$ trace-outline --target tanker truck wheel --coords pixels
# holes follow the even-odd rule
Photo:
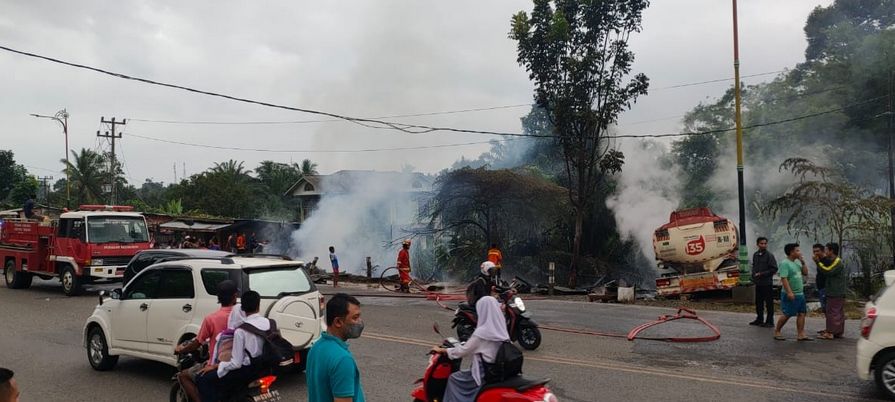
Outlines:
[[[8,260],[5,265],[4,270],[4,275],[6,286],[12,289],[25,289],[31,286],[33,276],[29,273],[18,271],[15,268],[14,260]]]
[[[66,296],[76,296],[81,294],[83,290],[83,279],[77,275],[73,267],[67,265],[62,271],[60,278],[62,283],[63,291]]]

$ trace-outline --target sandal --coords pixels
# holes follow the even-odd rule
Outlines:
[[[804,337],[802,338],[798,338],[797,341],[801,341],[806,342],[814,341],[815,340],[809,337]]]
[[[833,340],[835,337],[831,334],[827,332],[825,332],[817,336],[817,339],[828,340]]]
[[[774,336],[774,339],[780,341],[784,341],[787,339],[784,336],[780,335],[776,336]]]

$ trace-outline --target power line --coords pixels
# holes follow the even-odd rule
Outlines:
[[[40,167],[29,165],[25,165],[23,164],[24,167],[31,169],[43,170],[44,171],[57,173],[61,172],[61,170],[57,170]]]
[[[377,152],[392,151],[415,150],[443,148],[488,144],[495,142],[500,142],[511,141],[514,139],[496,139],[485,141],[433,145],[386,148],[327,150],[298,150],[278,149],[256,148],[249,148],[203,144],[171,140],[129,133],[127,134],[131,137],[164,143],[213,149],[244,151],[274,153],[356,153]]]
[[[720,82],[731,81],[735,78],[724,78],[722,79],[717,79],[691,83],[681,84],[658,88],[655,90],[663,90],[679,88]],[[779,70],[777,71],[773,71],[755,74],[749,75],[741,76],[741,78],[747,78],[777,74],[788,70]]]
[[[297,120],[277,121],[204,121],[174,120],[161,120],[130,118],[129,121],[170,124],[218,125],[274,125],[297,124],[337,122],[344,122],[344,119]],[[506,109],[525,107],[532,107],[532,104],[516,104],[514,105],[508,105],[467,109],[444,111],[410,114],[404,114],[372,117],[368,119],[402,118],[413,117],[456,114],[472,112],[488,111]]]

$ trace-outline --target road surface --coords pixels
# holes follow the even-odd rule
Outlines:
[[[773,341],[771,330],[746,325],[753,317],[746,314],[700,311],[700,315],[719,327],[723,336],[718,341],[692,344],[638,341],[543,330],[544,340],[538,351],[526,352],[525,372],[527,376],[552,378],[550,385],[561,401],[630,401],[651,400],[674,401],[821,401],[876,400],[880,398],[872,383],[860,381],[855,374],[855,344],[858,322],[849,320],[846,339],[836,341],[794,342],[794,321],[785,329],[789,342]],[[0,366],[13,368],[22,390],[22,401],[166,401],[174,368],[162,364],[123,357],[112,372],[95,372],[88,364],[81,336],[83,324],[97,302],[95,293],[73,298],[63,296],[57,281],[36,280],[30,290],[14,290],[0,286]],[[366,328],[362,338],[350,342],[362,373],[362,380],[368,401],[407,401],[415,380],[421,376],[426,363],[426,351],[441,340],[431,329],[434,321],[449,333],[452,314],[428,300],[385,297],[360,297]],[[642,323],[673,311],[663,308],[530,299],[526,304],[540,324],[622,334]],[[307,401],[303,375],[298,374],[279,379],[274,385],[288,401]],[[708,334],[705,328],[694,322],[675,322],[647,332],[643,335],[691,335]],[[821,320],[809,319],[809,331],[821,329]],[[325,294],[333,289],[323,286]]]

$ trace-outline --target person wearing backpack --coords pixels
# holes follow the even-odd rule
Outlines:
[[[477,326],[469,340],[459,346],[447,349],[437,346],[432,349],[434,353],[446,353],[450,359],[458,359],[473,356],[471,370],[454,372],[449,378],[443,402],[473,402],[480,389],[486,382],[486,373],[497,363],[499,351],[510,339],[506,327],[506,323],[498,301],[493,296],[483,296],[476,301],[470,300],[475,303],[478,319]]]
[[[243,328],[244,325],[250,325],[260,331],[268,331],[272,328],[271,321],[259,314],[261,297],[256,291],[245,291],[241,297],[241,309],[246,315],[245,322],[234,331],[232,354],[230,360],[207,366],[201,370],[197,382],[202,402],[216,402],[236,387],[244,386],[254,379],[262,368],[256,361],[262,354],[264,345],[266,341],[262,336]]]

